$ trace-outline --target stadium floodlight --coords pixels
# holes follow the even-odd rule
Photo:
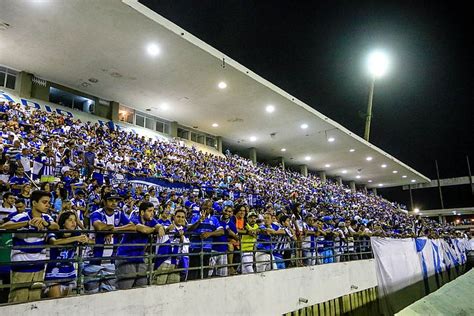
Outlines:
[[[369,141],[370,131],[370,127],[372,115],[372,108],[375,80],[380,78],[384,76],[387,72],[389,68],[390,63],[388,55],[382,51],[376,50],[369,54],[368,59],[368,71],[372,78],[371,82],[368,102],[368,106],[366,116],[366,122],[364,136],[365,141]]]
[[[376,50],[369,54],[368,61],[368,68],[369,72],[372,77],[377,79],[382,77],[387,73],[389,66],[389,59],[387,54],[382,51],[378,50]]]

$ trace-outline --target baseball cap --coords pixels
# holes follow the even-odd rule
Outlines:
[[[114,199],[122,199],[120,195],[115,191],[110,191],[112,192],[109,192],[105,194],[103,199],[105,200]]]
[[[251,217],[252,216],[258,217],[259,216],[255,213],[257,212],[251,211],[247,214],[247,218]]]

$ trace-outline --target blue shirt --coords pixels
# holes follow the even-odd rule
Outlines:
[[[116,227],[124,226],[130,223],[129,219],[123,211],[115,210],[113,214],[109,216],[104,209],[102,208],[90,214],[90,218],[91,228],[97,220],[105,224],[108,224],[107,220],[109,217],[109,223],[112,224]],[[107,232],[97,232],[95,241],[96,245],[93,250],[93,256],[96,258],[103,257],[104,251],[104,247],[99,245],[103,245],[105,241],[105,237],[107,234]],[[113,236],[113,244],[118,243],[119,238],[115,233]],[[101,260],[99,259],[91,264],[99,264],[100,266]],[[111,220],[114,222],[110,223],[110,221]]]
[[[9,181],[10,185],[23,185],[29,182],[29,180],[25,177],[21,176],[21,177],[16,176],[11,177]],[[11,192],[15,195],[17,196],[22,191],[19,189],[12,189]]]
[[[256,248],[257,250],[270,251],[275,247],[274,243],[270,243],[272,240],[271,235],[265,234],[266,233],[261,233],[257,235],[257,240],[258,242]],[[265,230],[268,228],[270,228],[276,231],[277,231],[281,228],[280,227],[272,223],[269,227],[262,225],[258,229]]]
[[[45,245],[46,245],[44,233],[39,233],[37,227],[28,226],[17,230],[19,231],[13,234],[13,247],[11,253],[11,262],[29,262],[28,264],[12,265],[12,271],[23,272],[37,272],[43,270],[45,266],[45,263],[32,264],[32,262],[47,259]],[[12,222],[17,223],[30,221],[33,218],[32,211],[20,213],[11,219]],[[51,216],[47,214],[41,214],[41,218],[50,223],[54,221]],[[17,249],[22,246],[39,246],[34,248]],[[38,232],[37,234],[25,234],[21,232]]]
[[[145,245],[133,246],[129,246],[125,245],[123,246],[119,246],[117,252],[117,256],[132,257],[136,256],[140,256],[142,258],[124,258],[127,262],[141,263],[145,263],[143,258],[145,251]],[[147,244],[149,240],[149,235],[141,233],[125,233],[122,239],[121,244]],[[149,221],[143,222],[137,211],[130,215],[130,222],[131,222],[137,225],[140,224],[153,228],[158,224],[157,220],[153,218]]]
[[[228,229],[229,229],[236,234],[237,234],[237,229],[235,223],[229,219],[227,222],[223,221],[221,216],[218,220],[220,225],[223,227],[225,233],[221,236],[214,237],[214,243],[224,243],[222,244],[213,244],[212,249],[213,251],[222,252],[227,252],[228,247],[227,243],[229,239],[228,236],[229,236]]]
[[[208,217],[204,219],[192,233],[190,240],[191,242],[190,249],[201,249],[201,242],[202,240],[202,248],[207,251],[211,251],[212,245],[213,237],[206,238],[201,240],[200,236],[203,232],[213,232],[219,229],[223,229],[219,222],[219,220],[215,217],[208,216]],[[191,224],[195,223],[200,219],[200,214],[195,214],[191,220]]]
[[[76,253],[77,243],[75,242],[68,245],[58,248],[50,248],[50,260],[69,260],[62,262],[49,262],[46,267],[45,280],[55,280],[66,279],[72,281],[76,278],[76,272],[74,266],[74,260]],[[52,238],[58,239],[57,233],[49,233],[47,236],[47,241]],[[71,237],[78,236],[80,235],[80,232],[75,232],[71,234]]]

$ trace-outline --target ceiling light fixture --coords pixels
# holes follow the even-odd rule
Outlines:
[[[382,164],[381,166],[382,168],[386,168],[388,166],[386,164]]]
[[[307,161],[311,160],[311,157],[310,156],[306,156],[305,159]]]
[[[218,123],[214,123],[213,122],[212,127],[218,127],[219,126]]]
[[[273,105],[267,105],[266,108],[266,112],[270,113],[274,112],[275,108]]]
[[[329,164],[325,164],[326,169],[327,168],[331,167],[331,165]]]
[[[286,148],[282,148],[281,151],[282,152],[286,152]]]
[[[355,149],[350,149],[349,152],[355,152]]]
[[[150,43],[147,47],[147,51],[150,56],[155,57],[160,54],[160,49],[157,44],[154,43]]]
[[[222,81],[223,82],[219,82],[218,84],[218,88],[220,89],[224,89],[227,88],[227,84],[226,83]]]
[[[397,170],[393,170],[392,172],[393,174],[397,174],[399,172]]]
[[[369,157],[366,158],[367,161],[371,161],[373,158],[369,156]]]
[[[342,170],[343,175],[344,174],[347,174],[347,170]]]
[[[335,138],[334,137],[330,137],[326,140],[329,142],[334,142],[335,140]]]
[[[307,129],[308,128],[308,124],[305,123],[300,126],[302,130],[303,129]]]
[[[254,142],[258,139],[254,136],[251,136],[250,139],[251,142]]]

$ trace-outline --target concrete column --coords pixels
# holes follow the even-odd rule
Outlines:
[[[322,171],[318,172],[318,175],[321,180],[322,183],[326,183],[326,173],[325,171]]]
[[[278,165],[283,169],[281,170],[285,170],[285,161],[283,157],[278,157],[277,159]]]
[[[371,189],[373,194],[376,196],[377,196],[377,188],[373,188]]]
[[[306,177],[308,176],[308,172],[307,165],[301,165],[300,167],[300,171],[303,176]]]
[[[249,158],[255,165],[257,161],[257,155],[256,148],[254,147],[250,148],[249,149]]]
[[[221,153],[223,152],[222,149],[222,138],[221,136],[217,136],[216,138],[217,146],[216,145],[217,150]]]
[[[362,185],[362,188],[363,192],[367,194],[368,190],[367,192],[367,187],[364,183],[364,185]]]
[[[15,86],[15,89],[21,98],[31,98],[32,88],[32,81],[33,75],[22,71],[18,73]]]
[[[174,122],[170,122],[169,127],[169,135],[172,137],[177,137],[177,133],[178,125],[176,121],[172,121]]]
[[[350,181],[349,185],[350,185],[351,192],[354,192],[352,193],[356,192],[356,186],[355,181]]]
[[[343,177],[338,176],[335,178],[338,185],[342,186],[343,185],[342,178]]]
[[[118,122],[119,120],[119,103],[115,101],[111,101],[110,103],[111,113],[111,120],[115,122]]]

